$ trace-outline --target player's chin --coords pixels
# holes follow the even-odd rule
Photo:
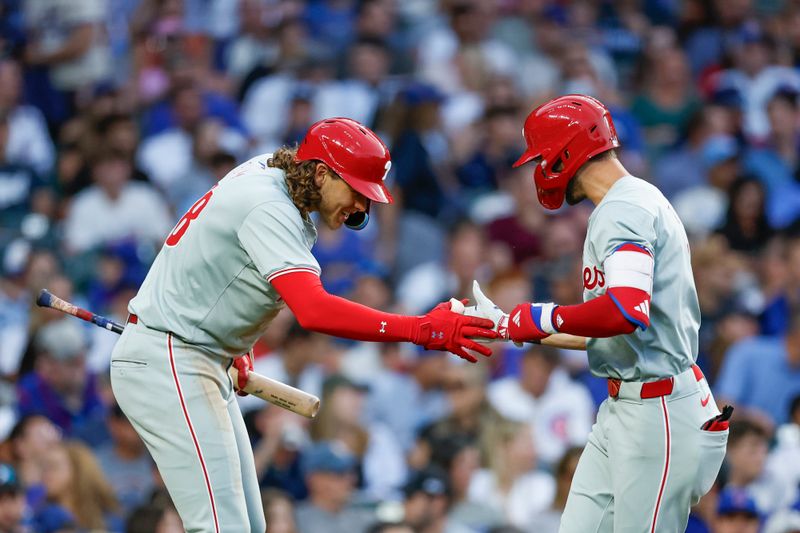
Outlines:
[[[336,230],[342,227],[343,223],[344,223],[340,216],[336,215],[332,215],[324,218],[324,222],[327,227],[332,230]]]

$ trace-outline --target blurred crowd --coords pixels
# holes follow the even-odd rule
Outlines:
[[[474,278],[505,311],[523,301],[582,301],[582,246],[591,205],[546,212],[537,202],[530,169],[510,168],[524,146],[520,131],[527,112],[552,96],[571,92],[595,95],[610,107],[622,142],[621,159],[631,172],[656,184],[672,202],[689,234],[702,316],[698,360],[720,403],[735,404],[727,458],[715,487],[693,510],[688,532],[800,533],[800,0],[3,0],[0,4],[0,443],[0,532],[112,531],[169,533],[183,529],[152,461],[111,394],[107,367],[116,336],[33,304],[41,288],[120,321],[170,227],[195,200],[241,161],[299,141],[310,124],[323,117],[348,116],[372,127],[391,148],[393,205],[374,206],[371,224],[362,231],[320,229],[315,251],[327,290],[379,309],[417,314],[452,296],[469,299]],[[607,385],[587,372],[585,353],[496,343],[492,358],[471,366],[446,353],[418,351],[412,345],[351,343],[304,331],[287,311],[282,312],[257,345],[255,370],[322,397],[322,410],[313,423],[249,396],[240,400],[250,430],[270,533],[555,533],[575,467]]]

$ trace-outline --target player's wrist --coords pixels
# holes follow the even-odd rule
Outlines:
[[[508,329],[508,338],[515,342],[532,342],[541,339],[558,332],[554,322],[559,322],[554,311],[559,307],[553,303],[524,303],[519,305],[509,314]]]

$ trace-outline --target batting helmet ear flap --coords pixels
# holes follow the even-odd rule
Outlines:
[[[345,220],[344,224],[349,228],[355,230],[361,230],[368,224],[369,220],[369,213],[371,202],[370,200],[367,200],[367,206],[365,211],[361,212],[361,211],[353,213]]]

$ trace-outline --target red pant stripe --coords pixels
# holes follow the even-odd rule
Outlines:
[[[213,491],[211,485],[206,465],[187,409],[177,373],[174,358],[171,333],[168,333],[168,343],[170,363],[173,376],[184,417],[188,426],[202,469],[206,486],[210,500],[216,533],[220,531]]]
[[[669,422],[669,417],[665,397],[661,396],[661,402],[664,415],[665,433],[665,463],[659,491],[652,520],[651,533],[656,532],[656,527],[657,519],[665,486],[669,470],[671,440]]]

